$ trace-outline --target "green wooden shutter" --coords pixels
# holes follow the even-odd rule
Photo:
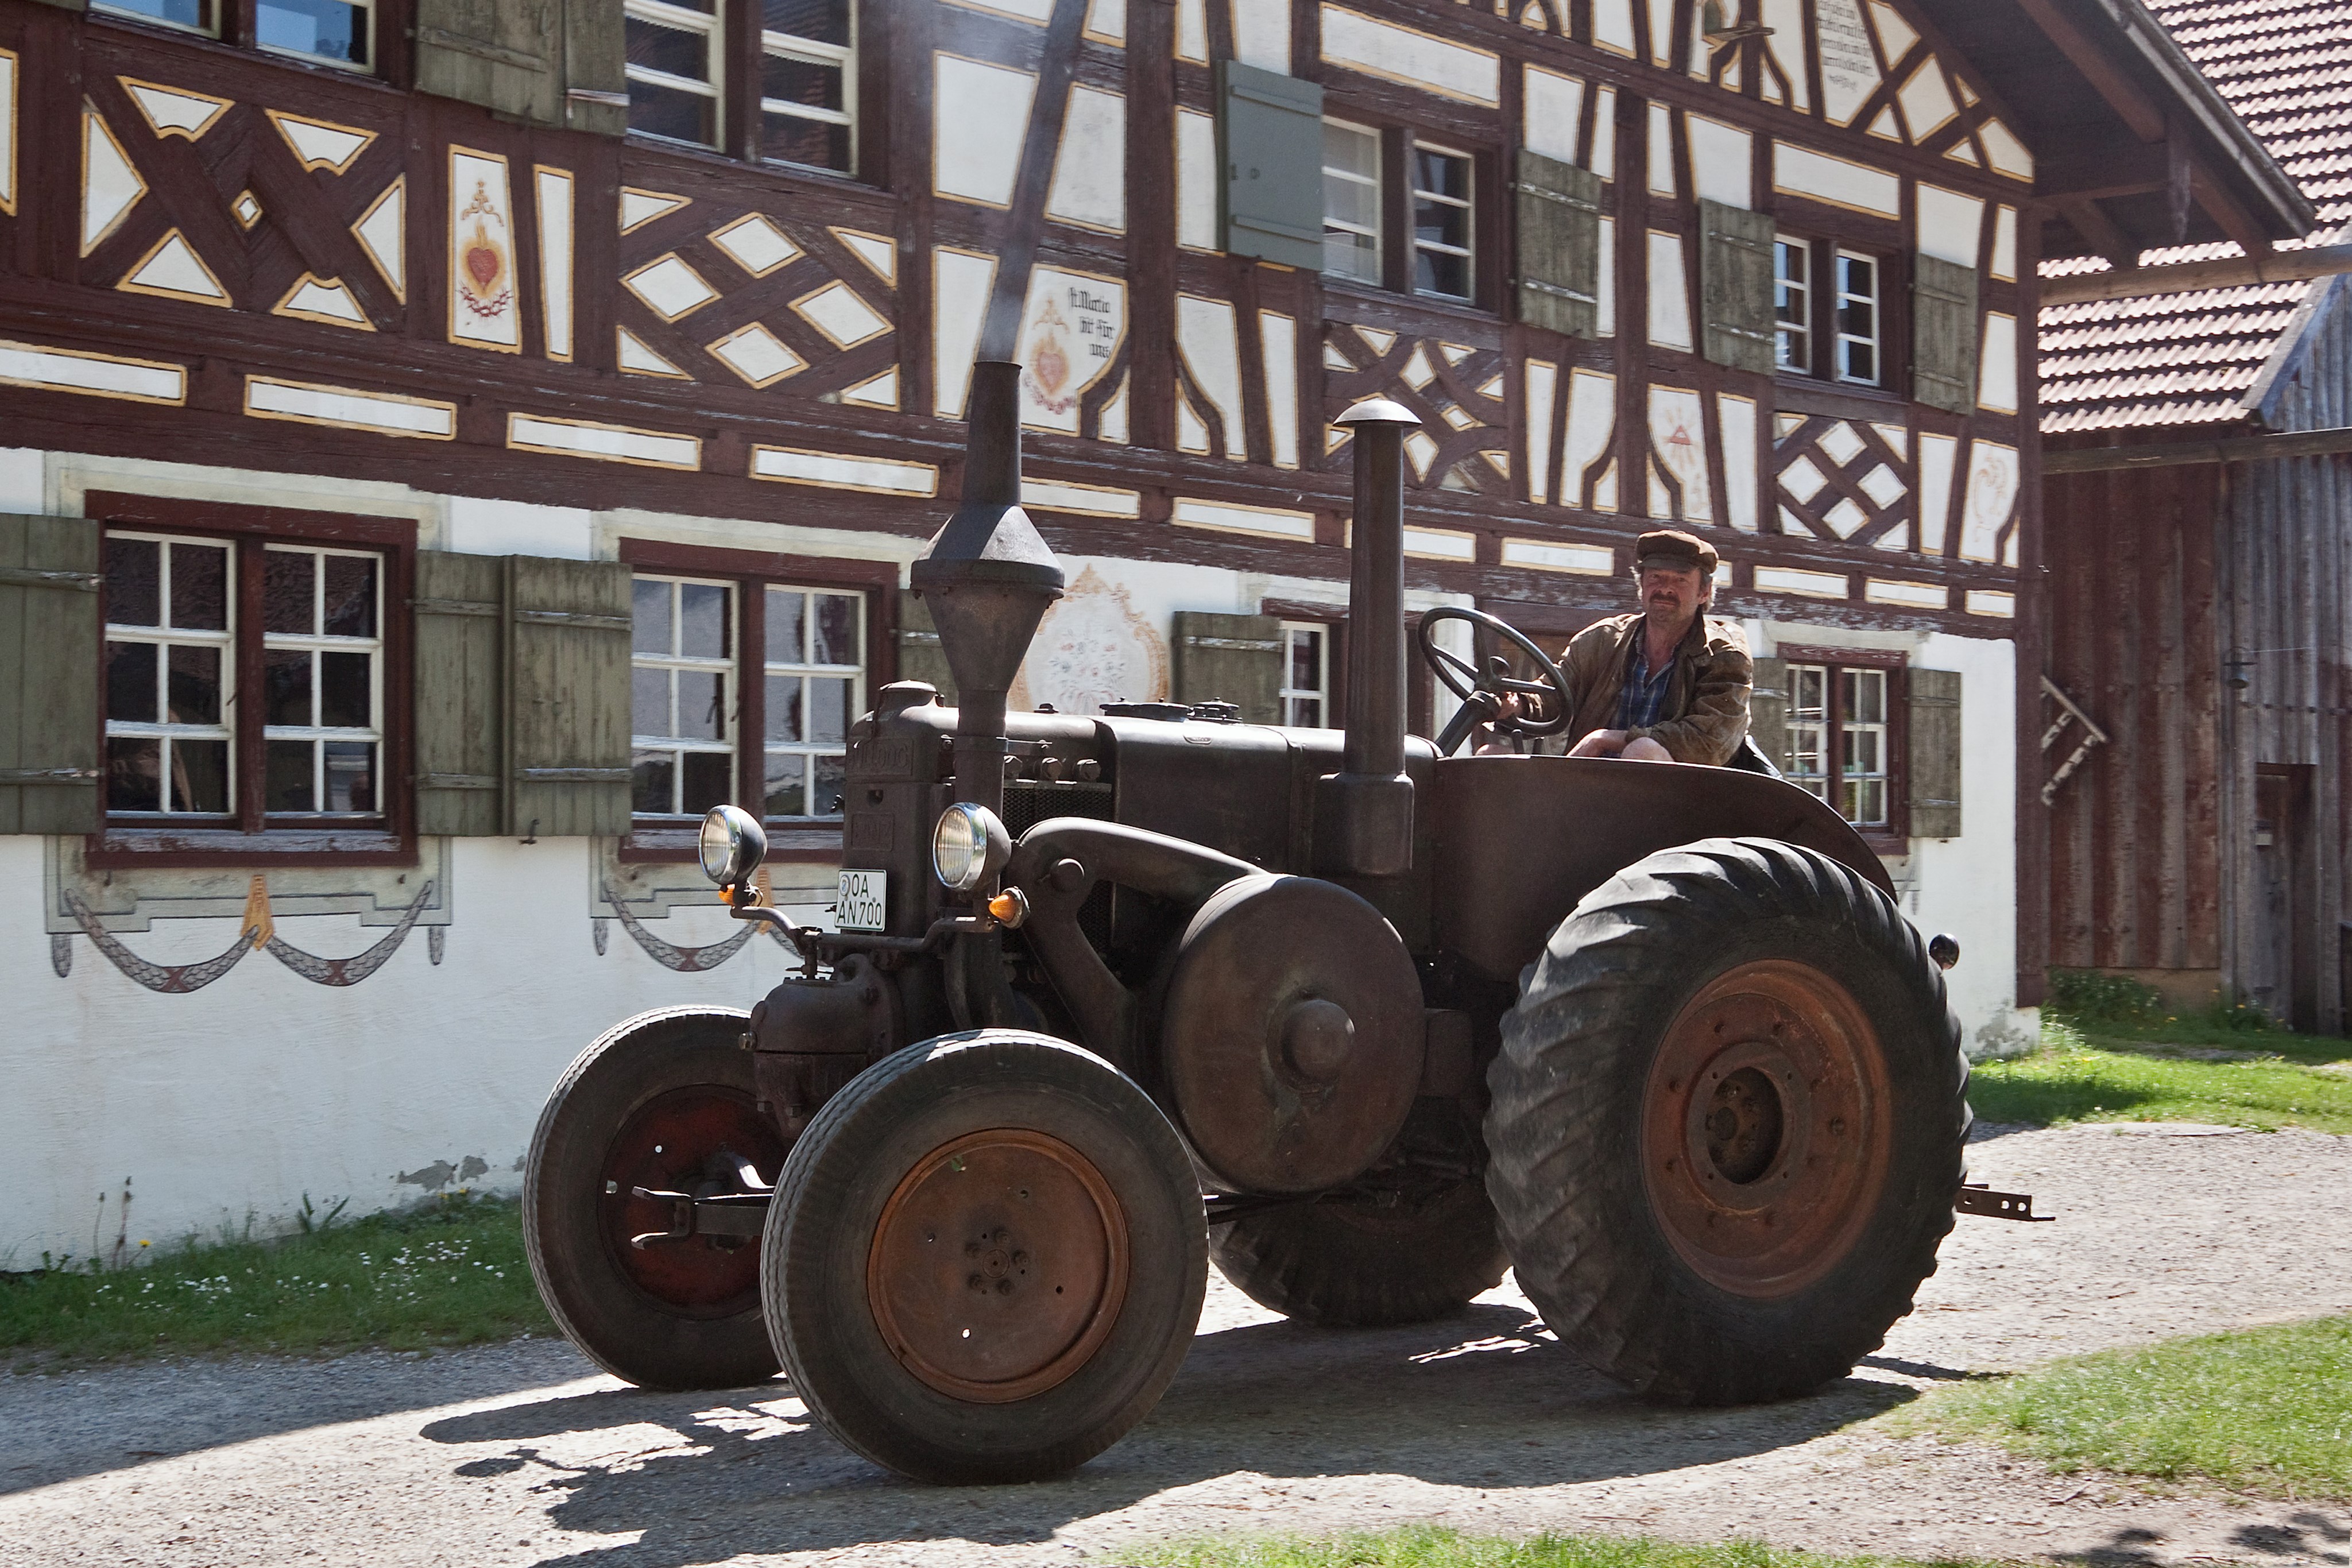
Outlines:
[[[503,557],[424,550],[415,559],[414,708],[418,832],[436,835],[489,836],[505,832],[502,768],[503,622],[506,568]]]
[[[1915,668],[1907,671],[1909,727],[1907,788],[1910,837],[1947,839],[1962,835],[1962,674],[1955,672]]]
[[[1284,657],[1281,622],[1274,617],[1180,612],[1173,616],[1172,694],[1175,701],[1187,704],[1217,701],[1234,703],[1245,722],[1278,724]]]
[[[531,124],[618,134],[626,128],[622,0],[416,0],[415,20],[416,89],[474,103]]]
[[[1516,266],[1518,317],[1529,325],[1583,339],[1597,338],[1603,182],[1598,174],[1522,148],[1517,154],[1514,185],[1517,235]]]
[[[898,679],[928,682],[940,690],[941,703],[954,706],[956,688],[930,610],[912,590],[900,590],[898,602]]]
[[[1916,256],[1913,291],[1915,400],[1941,410],[1964,414],[1975,412],[1978,397],[1979,276],[1974,269],[1923,254]]]
[[[1753,661],[1753,688],[1751,693],[1749,736],[1768,760],[1784,771],[1791,761],[1787,751],[1788,665],[1781,658],[1759,658]]]
[[[1701,290],[1705,326],[1704,350],[1708,361],[1733,369],[1768,375],[1776,370],[1775,280],[1774,276],[1775,224],[1770,216],[1703,199],[1698,205],[1702,231]]]
[[[1318,273],[1323,265],[1322,86],[1224,59],[1216,66],[1220,164],[1223,170],[1221,230],[1224,250],[1233,256],[1256,257]]]
[[[632,570],[626,564],[509,556],[507,559],[506,768],[511,786],[505,829],[516,836],[622,835],[631,828],[630,715]]]
[[[0,834],[75,834],[100,828],[100,767],[101,630],[100,621],[100,525],[83,519],[0,514]]]

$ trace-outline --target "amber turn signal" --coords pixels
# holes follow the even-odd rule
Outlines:
[[[989,900],[986,906],[988,913],[1007,928],[1017,928],[1024,922],[1029,912],[1029,904],[1024,894],[1017,888],[1007,888]]]

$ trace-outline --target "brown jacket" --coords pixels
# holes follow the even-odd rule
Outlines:
[[[1677,649],[1662,723],[1628,731],[1628,739],[1649,737],[1665,747],[1676,761],[1720,766],[1730,761],[1748,730],[1754,665],[1743,631],[1733,622],[1700,615]],[[1612,728],[1635,638],[1642,634],[1643,616],[1636,612],[1603,620],[1576,635],[1559,662],[1575,705],[1574,718],[1561,737],[1570,747],[1592,731]]]

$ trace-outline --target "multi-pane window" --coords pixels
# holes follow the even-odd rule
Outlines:
[[[371,815],[378,810],[382,656],[381,557],[366,552],[270,544],[263,551],[262,611],[265,810],[272,814]]]
[[[720,140],[723,0],[625,0],[624,19],[630,130],[677,141],[716,148]]]
[[[1418,143],[1411,147],[1412,214],[1412,288],[1419,294],[1465,301],[1473,298],[1474,160],[1467,155]]]
[[[1872,256],[1841,249],[1835,254],[1833,267],[1835,324],[1836,379],[1844,382],[1875,386],[1880,383],[1881,299],[1879,262]]]
[[[247,768],[259,768],[259,808],[269,817],[373,817],[382,814],[384,557],[372,551],[283,544],[235,546],[216,540],[113,530],[105,541],[107,807],[115,815],[227,818],[236,815]],[[259,686],[240,711],[236,679],[240,648],[257,655]],[[240,550],[258,553],[257,594],[239,593]]]
[[[220,542],[114,533],[105,542],[107,810],[116,813],[225,816],[231,811],[233,733],[229,726],[236,667],[229,546]]]
[[[1812,247],[1808,242],[1782,236],[1775,241],[1775,307],[1777,335],[1776,361],[1780,370],[1803,374],[1812,372],[1811,285],[1811,275]]]
[[[772,585],[765,590],[765,748],[762,781],[765,815],[773,818],[837,815],[842,810],[847,727],[864,709],[864,596]]]
[[[863,593],[797,585],[639,573],[633,589],[633,810],[641,818],[695,819],[719,803],[758,801],[770,820],[838,816],[842,810],[849,725],[866,709],[866,601]]]
[[[734,586],[729,583],[638,576],[633,589],[632,721],[633,810],[640,815],[697,817],[734,797]]]
[[[1892,792],[1889,672],[1882,668],[1792,663],[1786,668],[1789,685],[1785,753],[1780,762],[1788,779],[1828,802],[1858,829],[1885,831],[1891,825]]]
[[[1329,724],[1329,627],[1319,623],[1285,622],[1281,626],[1283,683],[1278,693],[1281,725],[1296,727],[1328,727]]]
[[[853,15],[849,0],[764,0],[761,47],[761,154],[768,160],[846,172],[854,167],[855,89]]]
[[[263,49],[338,66],[364,69],[372,65],[375,0],[257,0],[252,17],[252,37],[247,41]],[[141,18],[213,36],[220,36],[222,6],[214,0],[94,0],[93,9]]]
[[[1323,122],[1324,270],[1328,275],[1376,284],[1381,280],[1381,138],[1375,131],[1328,119]]]

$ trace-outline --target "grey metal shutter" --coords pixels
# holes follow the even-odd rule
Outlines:
[[[1771,216],[1703,199],[1698,204],[1702,235],[1700,261],[1705,356],[1713,362],[1737,370],[1769,375],[1776,370],[1776,346],[1774,262],[1775,225]]]
[[[1957,672],[1913,668],[1907,672],[1909,734],[1907,787],[1910,837],[1947,839],[1962,835],[1962,674]]]
[[[898,597],[897,680],[928,682],[939,690],[942,704],[954,706],[956,688],[934,620],[927,605],[911,589],[901,589]]]
[[[415,558],[414,706],[417,831],[430,835],[489,836],[504,832],[503,731],[505,561],[503,557],[423,550]]]
[[[419,91],[471,102],[532,124],[616,134],[626,129],[622,0],[415,0],[415,86]]]
[[[506,774],[511,784],[505,830],[519,836],[622,835],[631,830],[630,675],[632,570],[626,564],[509,556],[507,559]]]
[[[1223,170],[1221,233],[1225,252],[1319,272],[1323,265],[1322,86],[1226,59],[1216,66],[1220,164]]]
[[[1213,701],[1233,702],[1244,721],[1265,724],[1279,723],[1284,656],[1281,622],[1275,617],[1181,612],[1173,616],[1172,691],[1175,701],[1189,704]]]
[[[1753,661],[1753,687],[1751,695],[1749,735],[1758,748],[1777,768],[1786,770],[1790,760],[1787,753],[1788,667],[1785,659],[1759,657]]]
[[[1914,256],[1913,293],[1915,399],[1934,408],[1962,414],[1974,413],[1978,398],[1978,312],[1979,280],[1976,270],[1924,254]]]
[[[1516,265],[1518,317],[1531,326],[1584,339],[1597,338],[1603,182],[1592,172],[1522,148],[1517,154],[1514,185],[1517,235]]]
[[[100,766],[101,629],[100,620],[100,527],[95,521],[38,516],[0,515],[0,834],[74,834],[96,831],[100,827]]]

